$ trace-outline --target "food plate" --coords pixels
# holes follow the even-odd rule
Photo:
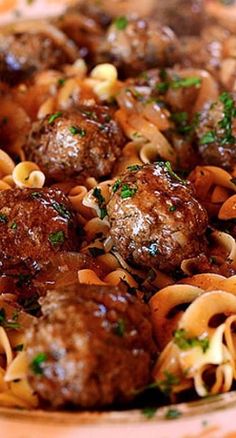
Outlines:
[[[0,436],[6,438],[28,438],[57,437],[76,438],[82,433],[84,438],[108,437],[119,438],[123,433],[140,438],[147,434],[151,437],[163,438],[167,437],[182,438],[236,438],[235,416],[236,412],[236,391],[230,393],[209,397],[195,402],[185,403],[158,408],[156,412],[136,410],[125,411],[91,412],[68,413],[64,412],[51,412],[39,410],[31,411],[15,409],[0,408]],[[60,14],[69,1],[63,0],[36,0],[32,1],[18,0],[1,0],[0,5],[0,24],[8,23],[14,20],[25,18],[37,18]]]

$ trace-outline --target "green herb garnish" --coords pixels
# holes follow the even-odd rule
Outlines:
[[[175,212],[177,208],[176,206],[173,205],[169,206],[169,210],[168,208],[169,212]]]
[[[16,330],[21,328],[21,324],[18,322],[17,321],[19,315],[19,311],[16,315],[14,312],[11,319],[7,319],[5,310],[6,309],[2,308],[0,310],[0,326],[1,326],[7,329],[16,329]]]
[[[143,409],[142,410],[142,414],[148,419],[152,419],[155,415],[157,411],[158,408],[156,407],[147,407]]]
[[[174,332],[173,337],[174,335],[174,343],[182,350],[187,350],[198,346],[202,349],[203,353],[205,353],[209,347],[210,343],[208,338],[207,337],[200,339],[202,338],[194,337],[189,337],[187,336],[187,332],[183,329],[179,329]]]
[[[114,328],[114,332],[117,336],[122,337],[124,336],[125,330],[125,323],[123,319],[119,319],[117,322],[116,326]]]
[[[178,409],[171,408],[166,412],[165,417],[167,419],[175,419],[179,418],[182,414]]]
[[[138,189],[137,187],[131,187],[127,184],[123,184],[121,188],[121,190],[120,195],[122,199],[126,199],[134,196]]]
[[[116,180],[116,181],[112,187],[112,192],[115,193],[119,188],[121,184],[121,179],[120,179]]]
[[[63,230],[62,232],[61,230],[50,234],[48,238],[48,239],[53,246],[59,245],[64,243],[65,239],[65,235]]]
[[[157,382],[157,385],[159,388],[164,394],[169,396],[171,394],[173,387],[174,386],[179,384],[180,383],[180,379],[175,375],[167,370],[164,371],[165,379],[162,380]]]
[[[97,199],[99,208],[100,208],[100,218],[103,219],[104,219],[106,215],[107,217],[107,213],[105,199],[102,194],[100,188],[96,187],[93,191],[93,196]]]
[[[49,116],[48,120],[48,124],[52,124],[56,119],[62,116],[62,112],[58,111],[60,112],[57,112]]]
[[[13,349],[14,351],[18,352],[23,350],[24,346],[24,344],[20,344],[16,345]]]
[[[200,145],[206,144],[210,144],[215,142],[216,140],[216,133],[213,131],[209,131],[201,137],[200,141]]]
[[[86,135],[86,131],[85,129],[74,126],[70,126],[69,128],[69,132],[70,131],[72,135],[79,135],[81,137],[85,137]]]
[[[59,77],[58,82],[59,87],[60,87],[64,86],[66,79],[64,78],[60,78]]]
[[[183,78],[178,77],[175,79],[171,80],[167,80],[167,74],[166,74],[161,77],[162,81],[156,84],[156,89],[161,93],[165,93],[170,89],[188,88],[193,86],[198,87],[199,87],[201,83],[201,79],[197,77],[193,77]]]
[[[135,164],[137,165],[131,165],[126,168],[130,171],[137,171],[141,169],[142,167],[142,166]]]
[[[114,23],[116,27],[118,30],[122,30],[126,29],[126,28],[128,24],[128,20],[125,16],[121,16],[117,18]]]
[[[150,255],[154,257],[155,256],[159,253],[158,246],[156,243],[151,243],[148,248],[148,251]]]
[[[69,210],[68,211],[64,204],[59,203],[55,201],[52,204],[53,209],[57,211],[57,214],[58,212],[60,216],[68,220],[72,219],[71,218],[71,214]]]
[[[16,222],[13,222],[10,226],[11,229],[16,230],[18,226]]]
[[[43,368],[42,366],[47,359],[47,355],[44,353],[38,353],[32,361],[30,365],[31,370],[35,373],[33,374],[42,375],[43,375]]]
[[[8,223],[8,218],[6,214],[0,213],[0,223],[4,223],[4,224]]]
[[[173,170],[170,162],[168,161],[164,163],[164,166],[167,171],[171,177],[175,178],[176,179],[182,183],[182,184],[186,184],[186,181],[184,180],[176,174]],[[161,162],[162,163],[158,163],[163,166],[163,163]]]
[[[41,197],[41,193],[39,192],[33,192],[29,195],[34,199],[39,199]]]

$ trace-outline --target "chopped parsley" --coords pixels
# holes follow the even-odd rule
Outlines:
[[[223,92],[219,98],[220,102],[223,103],[224,108],[223,109],[223,117],[218,123],[215,129],[207,132],[202,136],[200,140],[200,144],[209,144],[213,143],[217,141],[223,146],[229,144],[235,144],[236,139],[232,132],[232,122],[235,117],[236,119],[236,108],[234,102],[234,100],[228,92]]]
[[[74,126],[70,126],[69,128],[69,132],[70,131],[72,135],[79,135],[81,137],[85,137],[86,135],[86,130],[82,128]]]
[[[137,191],[137,187],[131,187],[127,184],[123,184],[121,188],[121,190],[120,195],[122,199],[126,199],[134,196]]]
[[[64,204],[59,203],[55,201],[55,202],[52,203],[52,207],[56,210],[59,215],[65,219],[70,220],[71,218],[71,214],[69,210],[68,211]]]
[[[6,224],[8,222],[8,218],[6,214],[0,213],[0,223],[2,223]]]
[[[156,86],[157,91],[158,91],[162,94],[166,93],[169,89],[189,88],[193,86],[198,87],[201,85],[201,79],[195,76],[191,77],[184,78],[176,77],[176,78],[172,80],[168,80],[166,72],[164,70],[165,74],[165,75],[160,76],[162,80],[162,82],[157,83]]]
[[[192,131],[193,127],[194,126],[188,123],[188,116],[187,112],[176,112],[171,114],[171,120],[175,123],[177,132],[180,134],[184,134],[182,135],[188,134]]]
[[[34,199],[39,199],[41,197],[41,193],[39,192],[32,192],[30,196]]]
[[[159,253],[158,246],[156,243],[151,243],[148,248],[148,251],[150,255],[154,257],[155,256]]]
[[[124,336],[125,330],[125,321],[123,319],[119,319],[117,322],[115,327],[114,328],[114,332],[117,336],[122,337]]]
[[[13,222],[10,226],[11,229],[16,230],[18,226],[16,222]]]
[[[100,188],[96,187],[93,191],[93,196],[97,199],[99,208],[100,208],[100,218],[103,219],[104,219],[107,214],[105,199],[102,194]]]
[[[131,165],[126,168],[130,171],[137,171],[141,169],[143,167],[139,165]]]
[[[104,254],[105,253],[104,249],[96,247],[92,247],[88,248],[88,249],[90,253],[93,257],[97,257]]]
[[[203,135],[200,140],[200,145],[206,144],[210,144],[215,142],[216,140],[216,133],[213,131],[209,131]]]
[[[62,116],[62,112],[58,111],[60,112],[57,112],[49,116],[48,120],[48,124],[52,124],[56,119]]]
[[[180,383],[180,379],[175,375],[167,370],[164,371],[165,379],[162,380],[157,382],[157,385],[159,388],[164,394],[169,396],[171,394],[173,386],[177,385]]]
[[[148,419],[152,419],[155,415],[157,411],[158,408],[156,407],[144,407],[146,408],[142,409],[142,414]]]
[[[126,29],[126,28],[128,24],[128,20],[125,16],[121,16],[117,18],[114,23],[116,27],[118,30],[122,30]]]
[[[168,208],[169,212],[175,212],[177,208],[176,206],[173,205],[169,206],[169,210]]]
[[[178,409],[171,408],[166,412],[165,417],[167,419],[175,419],[179,418],[182,414]]]
[[[60,230],[50,234],[48,238],[48,239],[53,246],[59,245],[64,243],[65,239],[65,236],[64,231]]]
[[[58,81],[58,86],[60,87],[64,86],[66,79],[64,78],[59,78]]]
[[[187,333],[186,333],[185,329],[179,329],[174,332],[174,343],[182,350],[187,350],[198,346],[203,349],[202,350],[204,354],[205,353],[209,347],[210,343],[209,344],[209,340],[207,337],[200,339],[202,338],[194,337],[187,337]]]
[[[38,353],[37,356],[35,356],[30,365],[31,370],[35,373],[33,374],[43,375],[43,368],[42,366],[47,359],[47,355],[46,354],[42,352],[43,353]]]
[[[163,162],[159,162],[160,165],[166,169],[170,176],[176,179],[182,183],[182,184],[186,184],[186,181],[184,180],[176,174],[173,170],[170,162],[168,161],[164,162],[163,164]]]
[[[116,181],[112,187],[112,192],[115,193],[119,188],[121,184],[121,180],[120,179],[116,180]]]
[[[18,322],[17,322],[19,314],[19,312],[13,312],[12,318],[11,319],[7,319],[5,310],[6,309],[2,308],[0,310],[0,326],[1,326],[7,329],[16,329],[16,330],[21,328],[21,324]]]

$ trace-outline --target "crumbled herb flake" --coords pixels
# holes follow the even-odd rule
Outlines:
[[[11,229],[16,230],[18,226],[16,222],[13,222],[10,226]]]
[[[42,368],[43,363],[47,360],[47,356],[46,353],[38,353],[32,361],[30,365],[31,370],[35,373],[33,374],[42,375],[43,373],[43,366]]]
[[[41,197],[41,193],[39,192],[33,192],[29,195],[34,199],[39,199]]]
[[[6,214],[0,213],[0,223],[4,223],[4,224],[8,223],[8,218]]]
[[[173,177],[179,181],[183,184],[186,184],[186,181],[184,180],[176,174],[173,170],[170,162],[168,161],[164,163],[164,166],[165,168],[169,174],[169,175]],[[162,163],[160,163],[158,164],[162,165]]]
[[[168,210],[171,212],[175,212],[177,208],[176,206],[172,205],[168,207],[170,208]]]
[[[171,408],[166,412],[165,417],[167,419],[175,419],[179,418],[182,414],[178,409]]]
[[[112,187],[112,192],[115,193],[119,188],[121,184],[121,179],[120,179],[116,180],[116,181]]]
[[[69,210],[68,211],[64,204],[60,203],[59,203],[55,201],[52,204],[53,209],[56,210],[59,215],[64,218],[68,220],[72,219],[71,218],[71,214]]]
[[[137,191],[138,188],[135,186],[136,187],[131,187],[127,184],[123,184],[121,188],[121,190],[120,195],[122,199],[126,199],[134,196]]]
[[[79,135],[81,137],[85,137],[86,135],[86,130],[82,128],[74,126],[70,126],[69,128],[69,132],[70,131],[72,135]]]
[[[154,257],[155,256],[159,253],[158,245],[155,243],[151,243],[148,248],[148,251],[150,255]]]
[[[48,124],[52,124],[56,119],[62,116],[62,112],[58,111],[60,112],[57,112],[49,116],[48,120]]]
[[[156,407],[146,407],[142,410],[142,414],[148,419],[152,419],[155,415],[157,411],[158,408]]]
[[[131,165],[126,168],[130,171],[137,171],[141,169],[143,167],[139,165]]]
[[[5,310],[6,309],[2,308],[0,310],[0,326],[1,326],[7,329],[16,329],[16,330],[21,328],[21,324],[18,322],[17,321],[15,317],[14,319],[14,315],[13,313],[12,319],[7,319]],[[17,318],[18,320],[18,315]]]
[[[118,30],[122,30],[126,29],[126,28],[128,24],[128,20],[125,16],[121,16],[117,18],[114,23],[116,27]]]
[[[92,247],[88,248],[88,249],[90,253],[93,257],[97,257],[103,255],[105,253],[104,249],[96,247]]]
[[[64,86],[66,79],[64,78],[59,78],[58,80],[58,84],[60,87]]]
[[[216,140],[216,133],[213,131],[209,131],[203,135],[200,139],[200,145],[209,144],[214,143]]]
[[[180,383],[180,379],[175,375],[167,370],[165,370],[164,373],[165,378],[162,380],[157,382],[157,384],[159,388],[164,394],[168,396],[172,393],[173,387],[174,386],[179,384]]]
[[[125,321],[123,319],[119,319],[117,322],[115,327],[114,328],[114,332],[117,336],[122,337],[124,336],[125,330]]]
[[[59,245],[64,243],[65,239],[65,236],[64,231],[61,230],[59,231],[54,232],[49,235],[48,239],[53,246]]]
[[[97,199],[99,208],[100,208],[100,218],[103,219],[107,216],[107,212],[106,208],[105,199],[102,194],[100,188],[96,187],[93,191],[93,196]]]
[[[172,81],[171,80],[170,87],[173,89],[184,88],[188,88],[193,86],[198,87],[200,86],[202,81],[201,80],[199,77],[194,77],[195,76],[191,77],[183,78],[178,78]]]
[[[185,112],[175,112],[177,113],[172,113],[171,118],[171,119],[175,124],[177,132],[184,135],[191,133],[194,127],[193,124],[189,124],[188,121],[188,114]]]
[[[205,353],[209,347],[210,345],[209,339],[207,337],[201,338],[203,339],[196,337],[188,337],[186,332],[185,329],[179,329],[174,332],[173,337],[174,335],[174,343],[182,350],[187,350],[198,346],[203,349],[202,350],[204,354]]]

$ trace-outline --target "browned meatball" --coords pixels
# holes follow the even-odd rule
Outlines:
[[[27,265],[32,265],[33,262],[40,262],[47,261],[48,258],[59,251],[68,250],[74,250],[77,248],[76,225],[74,214],[71,209],[71,204],[65,195],[60,190],[43,188],[45,189],[19,189],[0,191],[0,239],[2,272],[4,272],[4,266],[10,267],[15,265],[19,262],[26,262]]]
[[[206,21],[206,17],[204,5],[204,0],[169,0],[166,2],[160,1],[156,3],[156,15],[159,21],[164,24],[170,27],[179,35],[198,35],[201,29],[204,25]]]
[[[235,104],[236,100],[236,94],[230,94],[226,92],[222,93],[217,102],[211,103],[211,102],[206,106],[205,110],[200,113],[198,126],[196,131],[198,140],[198,148],[204,163],[222,167],[228,169],[232,168],[236,163],[236,149],[235,145],[236,139],[236,108]]]
[[[53,28],[58,40],[46,33],[42,30],[33,32],[21,31],[2,33],[0,31],[0,79],[10,83],[17,83],[27,78],[35,72],[49,68],[58,67],[60,68],[62,64],[69,63],[75,61],[79,54],[73,43],[69,42],[65,36],[55,28]]]
[[[129,21],[124,17],[120,17],[114,22],[108,30],[106,38],[100,49],[100,53],[98,56],[99,62],[111,62],[119,68],[121,73],[127,76],[131,76],[140,73],[149,68],[156,67],[160,67],[173,65],[178,59],[179,53],[179,44],[177,38],[170,28],[160,26],[156,21],[140,19],[130,19]]]
[[[60,112],[53,115],[46,116],[43,120],[34,123],[26,144],[24,148],[27,159],[36,162],[44,172],[47,177],[59,181],[65,179],[65,177],[75,177],[81,174],[86,176],[91,175],[98,178],[109,174],[117,157],[120,155],[121,149],[124,143],[124,138],[121,129],[115,120],[111,116],[110,110],[107,107],[97,106],[92,107],[80,106],[77,111]]]
[[[91,408],[132,400],[137,390],[145,386],[149,382],[152,360],[155,350],[152,338],[152,332],[147,305],[141,303],[138,299],[117,287],[77,285],[49,292],[43,301],[42,308],[43,315],[27,333],[27,354],[30,365],[29,376],[32,387],[42,400],[47,401],[52,407],[60,407],[70,404],[80,407]]]
[[[182,260],[198,255],[204,246],[204,239],[203,234],[207,225],[207,213],[194,197],[190,184],[182,181],[172,170],[169,162],[165,163],[156,163],[132,170],[123,175],[113,187],[113,194],[107,206],[108,215],[111,226],[111,235],[117,249],[126,261],[146,267],[159,268],[163,270],[170,270],[181,265]]]

